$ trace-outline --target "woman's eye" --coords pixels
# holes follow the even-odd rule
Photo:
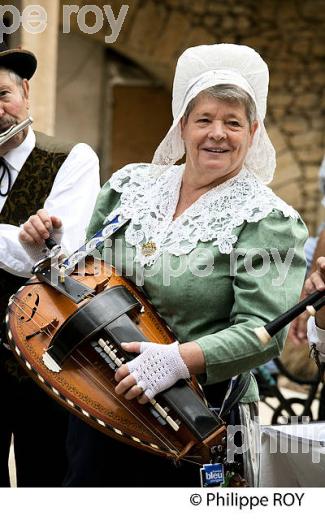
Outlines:
[[[230,126],[234,126],[239,127],[241,126],[239,122],[235,120],[229,120],[228,123]]]
[[[208,123],[209,121],[209,119],[207,118],[202,118],[198,119],[198,122],[201,123]]]

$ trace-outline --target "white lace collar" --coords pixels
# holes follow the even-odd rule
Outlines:
[[[157,175],[157,166],[153,169],[151,164],[131,164],[116,172],[110,180],[111,187],[117,192],[121,193],[120,206],[108,215],[105,222],[109,221],[118,214],[130,221],[125,233],[126,242],[136,248],[136,260],[143,265],[152,265],[159,256],[165,251],[177,256],[190,253],[197,245],[199,241],[204,242],[212,241],[221,253],[229,254],[238,238],[232,231],[245,222],[257,222],[265,217],[274,209],[278,209],[287,217],[298,218],[298,213],[278,197],[251,173],[244,169],[235,177],[212,189],[203,195],[182,214],[173,221],[179,195],[184,166],[161,167],[161,173]]]

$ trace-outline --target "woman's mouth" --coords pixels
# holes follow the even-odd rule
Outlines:
[[[202,150],[211,153],[218,154],[225,153],[229,151],[230,150],[226,148],[214,147],[206,147]]]

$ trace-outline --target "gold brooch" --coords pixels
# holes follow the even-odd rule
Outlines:
[[[150,256],[154,254],[156,252],[157,248],[157,247],[155,243],[156,242],[150,241],[143,244],[142,245],[142,252],[144,256]]]

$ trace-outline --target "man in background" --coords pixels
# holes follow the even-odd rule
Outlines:
[[[92,213],[99,188],[99,167],[97,155],[88,145],[80,143],[74,146],[61,145],[54,139],[34,131],[28,127],[0,146],[0,319],[2,324],[10,295],[16,292],[29,276],[34,262],[46,252],[45,240],[51,236],[59,240],[64,226],[63,249],[70,254],[83,243],[88,222]],[[5,346],[4,330],[0,334],[0,394],[1,404],[0,439],[0,486],[10,486],[8,464],[10,446],[13,435],[18,486],[60,486],[66,470],[65,443],[68,413],[43,392],[19,366],[12,354]],[[0,47],[0,133],[25,120],[29,114],[29,81],[37,67],[36,57],[30,52],[18,49],[7,50],[2,43]]]

